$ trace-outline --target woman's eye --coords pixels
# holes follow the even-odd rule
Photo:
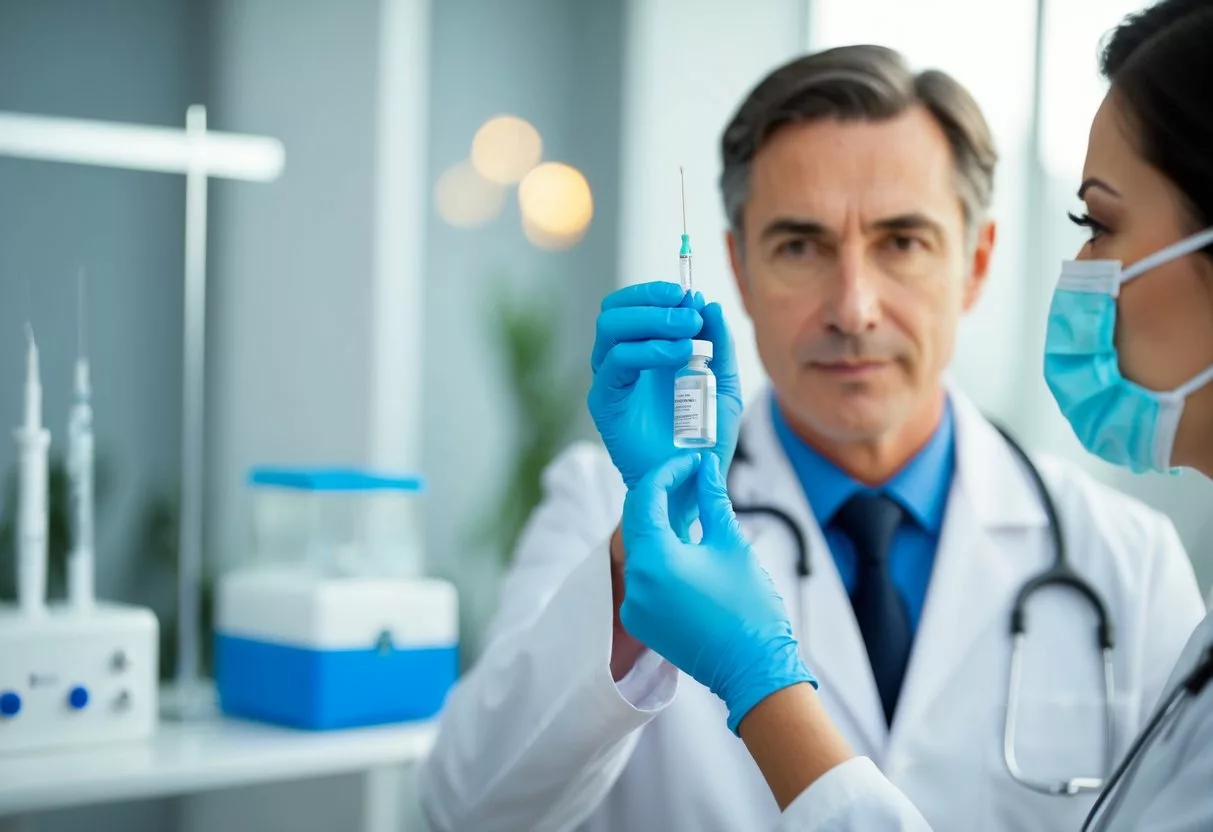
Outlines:
[[[1068,212],[1069,219],[1076,225],[1087,229],[1090,233],[1090,241],[1096,239],[1099,235],[1108,231],[1107,227],[1093,218],[1088,214],[1077,215],[1072,212]]]

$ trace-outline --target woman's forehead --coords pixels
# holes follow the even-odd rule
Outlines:
[[[1125,113],[1116,96],[1110,91],[1095,114],[1089,135],[1087,151],[1082,180],[1097,179],[1108,183],[1122,193],[1131,180],[1148,171],[1148,167],[1141,158],[1133,138],[1132,119]]]

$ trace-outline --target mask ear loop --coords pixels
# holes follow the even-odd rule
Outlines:
[[[1161,472],[1179,473],[1170,463],[1173,444],[1185,403],[1189,395],[1213,381],[1213,363],[1191,379],[1170,392],[1157,394],[1159,398],[1164,404],[1164,411],[1170,411],[1170,418],[1163,419],[1154,440],[1155,469]]]
[[[1213,228],[1210,228],[1177,242],[1143,258],[1122,271],[1121,282],[1122,284],[1152,269],[1156,268],[1182,256],[1201,250],[1213,242]]]
[[[1186,399],[1189,395],[1213,381],[1213,365],[1211,365],[1187,382],[1175,389],[1170,395],[1179,399]]]
[[[1184,239],[1142,259],[1123,272],[1121,283],[1125,282],[1149,270],[1162,265],[1172,260],[1200,250],[1213,242],[1213,227]],[[1184,400],[1192,393],[1213,381],[1213,363],[1193,378],[1166,394],[1170,398]]]

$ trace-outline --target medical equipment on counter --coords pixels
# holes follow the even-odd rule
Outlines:
[[[21,457],[17,539],[18,605],[0,605],[0,753],[49,747],[145,738],[154,731],[157,712],[158,623],[153,613],[145,609],[115,605],[93,605],[91,585],[77,586],[72,605],[46,604],[48,492],[47,455],[51,435],[42,425],[38,353],[31,327],[27,324],[27,368],[24,424],[15,432]]]
[[[685,183],[683,169],[680,165],[680,184],[682,208],[683,231],[681,237],[681,244],[679,256],[679,270],[680,284],[685,293],[694,291],[692,272],[692,254],[690,238],[687,232],[686,218]]]
[[[94,592],[94,535],[93,526],[94,504],[94,448],[91,400],[91,385],[85,333],[85,277],[82,269],[78,277],[78,352],[74,372],[74,403],[69,416],[67,470],[69,480],[71,544],[67,565],[68,595],[69,603],[84,610],[92,603]]]
[[[201,600],[204,589],[202,541],[204,498],[204,443],[207,274],[206,270],[208,183],[211,178],[270,183],[281,176],[286,158],[282,142],[274,138],[208,130],[206,106],[194,104],[186,110],[184,128],[66,118],[0,111],[0,156],[52,162],[184,175],[184,259],[180,508],[177,562],[177,664],[174,683],[162,699],[165,715],[184,720],[209,717],[213,710],[209,682],[200,678]]]
[[[26,323],[27,349],[24,422],[15,432],[19,456],[19,498],[17,528],[18,574],[18,599],[21,612],[32,617],[45,613],[47,572],[48,483],[47,455],[51,434],[42,426],[42,393],[40,381],[38,351],[31,324]]]
[[[51,604],[43,615],[31,616],[10,605],[0,605],[0,754],[56,747],[143,739],[154,733],[158,711],[158,621],[149,609],[97,602],[86,613],[60,604]]]
[[[324,573],[371,571],[403,577],[419,577],[423,571],[420,537],[419,495],[424,491],[424,480],[415,474],[391,474],[354,468],[258,467],[249,472],[253,529],[251,560],[256,564],[308,562]]]
[[[1113,699],[1115,692],[1113,653],[1115,642],[1114,624],[1105,602],[1093,585],[1074,570],[1067,557],[1064,532],[1054,501],[1041,475],[1021,445],[1001,426],[993,424],[1030,474],[1046,513],[1054,555],[1053,565],[1026,582],[1020,589],[1013,605],[1009,629],[1012,642],[1011,662],[1003,736],[1003,762],[1013,779],[1026,788],[1049,795],[1070,795],[1101,789],[1104,782],[1103,776],[1079,776],[1057,781],[1036,780],[1025,775],[1018,764],[1015,748],[1021,669],[1021,651],[1027,629],[1027,604],[1037,591],[1049,587],[1068,589],[1092,607],[1097,617],[1096,635],[1103,668],[1103,691],[1106,767],[1111,768],[1114,724]],[[807,536],[788,513],[775,506],[733,502],[734,513],[739,517],[762,516],[779,521],[793,539],[797,554],[796,571],[802,584],[811,574]],[[751,459],[740,441],[734,455],[733,466],[749,464]],[[807,617],[802,608],[801,617],[802,631],[807,625]]]
[[[674,416],[673,437],[674,445],[681,448],[702,448],[713,447],[716,443],[716,419],[717,387],[715,375],[708,365],[713,355],[713,345],[710,340],[692,340],[692,355],[687,365],[675,374],[674,385]]]
[[[220,706],[225,714],[308,729],[335,729],[427,718],[438,713],[458,673],[458,602],[453,585],[439,580],[322,575],[302,563],[247,567],[221,577],[216,594],[215,677]]]
[[[217,584],[215,618],[215,675],[220,707],[227,714],[309,729],[333,729],[426,718],[438,713],[458,673],[458,604],[455,589],[448,582],[420,577],[420,555],[411,507],[423,485],[418,477],[392,477],[359,470],[261,469],[252,472],[255,542],[250,564],[225,573]]]

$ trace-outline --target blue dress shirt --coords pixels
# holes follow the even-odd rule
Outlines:
[[[870,488],[858,482],[799,438],[788,425],[775,400],[771,399],[775,429],[786,455],[797,475],[816,520],[824,531],[827,543],[848,594],[855,588],[856,556],[849,538],[829,526],[831,518],[848,499],[858,492],[879,490],[898,502],[907,515],[895,534],[889,555],[889,568],[893,582],[906,602],[912,632],[916,632],[925,601],[954,471],[954,427],[950,402],[945,404],[943,417],[929,442],[899,471],[878,489]]]

